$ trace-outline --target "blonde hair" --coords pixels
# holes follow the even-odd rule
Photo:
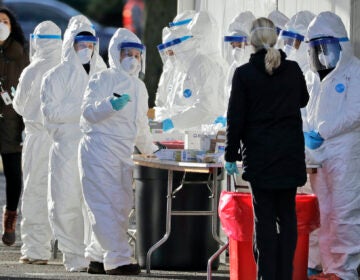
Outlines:
[[[250,35],[250,41],[256,52],[262,49],[266,49],[267,52],[265,56],[265,68],[268,74],[272,75],[274,70],[279,67],[281,60],[281,55],[279,51],[273,47],[277,41],[277,37],[276,28],[272,21],[266,18],[259,18],[254,20],[252,24]]]

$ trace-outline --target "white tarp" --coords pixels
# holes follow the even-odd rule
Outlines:
[[[249,10],[257,17],[266,16],[276,8],[290,18],[292,16],[297,12],[303,10],[308,10],[316,14],[323,11],[332,11],[341,17],[348,32],[350,38],[355,37],[351,40],[355,46],[359,44],[360,36],[360,32],[351,25],[355,24],[359,25],[359,20],[355,20],[360,16],[351,7],[356,8],[356,0],[315,0],[311,1],[307,0],[226,0],[178,0],[178,12],[189,9],[200,10],[208,10],[212,16],[213,15],[217,22],[221,33],[218,43],[220,47],[222,38],[227,32],[227,28],[232,19],[241,12]]]

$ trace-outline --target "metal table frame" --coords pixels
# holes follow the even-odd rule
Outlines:
[[[212,236],[220,245],[224,245],[224,242],[222,242],[217,231],[218,212],[218,195],[217,186],[218,170],[223,167],[223,163],[206,163],[188,162],[166,161],[139,155],[133,155],[134,163],[137,165],[154,168],[164,169],[168,170],[167,195],[166,222],[166,230],[164,236],[148,250],[146,258],[146,269],[147,273],[150,273],[151,265],[151,256],[154,251],[167,241],[171,233],[171,217],[176,215],[183,216],[211,216],[212,220]],[[173,196],[180,188],[173,190],[173,171],[189,172],[194,173],[208,173],[213,175],[212,181],[209,187],[209,181],[195,181],[198,183],[208,184],[209,189],[211,194],[210,199],[212,199],[210,211],[172,211],[172,202]],[[192,182],[184,181],[184,177],[182,183],[195,183],[194,181]]]

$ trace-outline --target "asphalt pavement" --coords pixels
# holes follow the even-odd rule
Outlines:
[[[207,279],[207,275],[206,271],[177,271],[151,270],[151,274],[147,274],[145,270],[142,270],[141,274],[136,276],[119,276],[97,275],[93,275],[85,273],[72,273],[66,272],[62,263],[62,257],[61,252],[58,252],[57,257],[51,259],[47,265],[37,265],[23,264],[19,263],[21,243],[20,236],[20,227],[21,213],[19,213],[19,217],[17,223],[17,239],[15,244],[9,247],[4,245],[0,242],[0,279],[66,279],[125,279],[129,280],[136,279],[162,280],[167,279],[183,279],[194,280]],[[221,263],[218,270],[212,272],[212,280],[229,280],[229,265]],[[5,205],[5,180],[2,171],[2,166],[0,166],[0,205]],[[1,211],[1,223],[2,221],[2,209]]]

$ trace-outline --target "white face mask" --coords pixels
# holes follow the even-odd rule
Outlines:
[[[330,52],[328,55],[325,55],[325,54],[321,52],[318,56],[320,63],[327,68],[332,68],[336,67],[336,64],[337,62],[334,54]]]
[[[285,53],[287,57],[289,57],[295,52],[295,48],[293,46],[286,44],[283,48],[283,50]]]
[[[125,71],[129,74],[134,76],[138,75],[141,69],[140,63],[139,62],[136,58],[132,57],[126,57],[121,61],[121,65]]]
[[[4,41],[8,38],[10,34],[10,30],[8,26],[5,24],[1,22],[0,23],[0,41]]]
[[[77,53],[79,59],[82,64],[86,64],[89,63],[90,60],[92,56],[93,52],[93,50],[88,48],[83,48],[85,49],[78,50]]]
[[[244,48],[235,47],[232,51],[232,56],[236,62],[241,62],[245,52]]]

